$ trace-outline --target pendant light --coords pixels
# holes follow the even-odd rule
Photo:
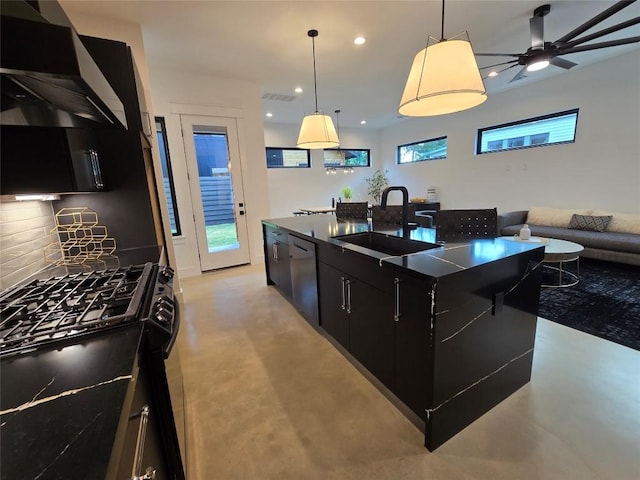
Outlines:
[[[344,151],[338,146],[336,150],[336,153],[341,163],[337,166],[326,167],[326,174],[328,175],[337,173],[337,169],[342,169],[344,174],[350,174],[354,173],[354,167],[346,165],[346,156]],[[339,114],[342,112],[339,109],[334,111],[336,115],[336,130],[338,137],[340,133],[339,130]]]
[[[439,41],[430,36],[426,47],[415,56],[398,109],[399,113],[406,116],[433,116],[462,111],[479,105],[487,99],[486,90],[466,31],[449,40],[444,38],[444,19],[445,5],[442,1],[441,37]],[[429,45],[432,39],[436,42]]]
[[[316,70],[315,55],[315,39],[318,35],[318,30],[309,30],[307,34],[312,39],[314,79],[315,105],[315,112],[304,117],[301,125],[297,143],[297,148],[312,149],[317,149],[334,148],[339,146],[339,139],[330,116],[326,115],[318,111]]]

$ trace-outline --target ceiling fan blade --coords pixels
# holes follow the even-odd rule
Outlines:
[[[640,42],[640,36],[639,36],[622,39],[614,40],[586,45],[568,48],[558,48],[559,55],[563,55],[598,49],[628,44]]]
[[[499,74],[514,67],[518,65],[519,64],[514,64],[495,72],[498,74]],[[486,76],[482,77],[483,80],[485,80],[492,77]]]
[[[532,49],[536,50],[544,48],[544,18],[541,16],[535,16],[529,19],[530,26],[531,40],[531,45]]]
[[[511,83],[517,81],[523,78],[526,78],[526,66],[525,66],[508,82]]]
[[[522,54],[502,53],[475,53],[475,56],[490,56],[509,57],[518,57]]]
[[[556,41],[554,44],[562,44],[566,43],[582,33],[586,31],[623,9],[635,2],[637,0],[621,0],[591,19],[579,26]]]
[[[483,67],[479,67],[480,70],[485,69],[493,68],[494,67],[504,65],[517,63],[519,61],[517,60],[510,60],[512,61],[503,62],[487,66]]]
[[[558,67],[566,69],[570,69],[578,64],[558,57],[552,57],[554,58],[550,59],[550,64],[551,64]]]
[[[623,29],[640,23],[640,17],[636,17],[629,20],[613,26],[593,33],[572,41],[568,42],[563,45],[557,45],[557,47],[564,48],[569,48],[600,37]]]

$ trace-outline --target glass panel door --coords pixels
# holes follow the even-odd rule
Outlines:
[[[182,115],[181,119],[191,188],[201,268],[202,271],[249,263],[248,236],[242,182],[237,131],[235,119],[201,116],[192,116]]]

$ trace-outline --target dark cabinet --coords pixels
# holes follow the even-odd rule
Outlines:
[[[393,355],[394,349],[394,336],[393,297],[389,294],[373,287],[351,274],[347,274],[327,264],[319,262],[318,269],[320,296],[321,326],[348,351],[368,370],[389,388],[393,389],[394,363]]]
[[[287,232],[281,229],[268,226],[265,226],[265,259],[267,263],[267,267],[268,283],[277,285],[286,296],[290,299],[292,298],[292,292],[289,245]]]
[[[395,383],[394,394],[423,420],[428,401],[431,395],[432,361],[430,352],[432,352],[431,325],[432,283],[423,279],[418,279],[401,274],[394,276],[395,302],[396,307],[395,338]]]
[[[122,414],[128,416],[125,436],[119,462],[117,478],[125,479],[134,478],[151,478],[163,479],[170,478],[164,457],[159,423],[160,419],[157,406],[153,399],[146,369],[143,365],[138,371],[132,403],[130,410]]]
[[[67,207],[87,207],[98,213],[101,224],[107,227],[110,236],[116,239],[121,262],[132,263],[157,262],[162,248],[165,243],[159,196],[163,190],[156,190],[152,159],[147,138],[141,140],[142,123],[134,70],[134,63],[130,48],[124,43],[100,38],[81,36],[81,40],[120,99],[125,109],[127,130],[107,129],[96,130],[101,147],[99,151],[104,182],[107,188],[101,194],[65,196],[53,203],[55,211]]]
[[[375,377],[393,391],[394,382],[394,332],[393,297],[385,292],[376,289],[356,278],[349,278],[348,284],[347,298],[350,312],[349,325],[350,351]]]
[[[318,269],[319,294],[320,312],[320,325],[331,336],[348,350],[349,348],[349,330],[347,304],[347,278],[344,273],[324,263],[318,262]]]
[[[65,193],[70,192],[93,192],[105,190],[100,154],[102,150],[96,131],[78,128],[33,127],[2,125],[1,135],[0,190],[5,194]]]
[[[424,277],[418,278],[389,267],[382,267],[373,259],[363,257],[355,253],[322,246],[318,263],[319,297],[322,328],[349,351],[354,357],[422,419],[428,403],[432,375],[431,314],[433,280]]]

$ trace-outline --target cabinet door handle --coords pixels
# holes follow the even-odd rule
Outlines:
[[[351,281],[347,279],[346,281],[347,289],[347,313],[351,314]]]
[[[275,262],[277,263],[278,261],[278,252],[277,243],[274,243],[272,247],[273,251],[273,257]]]
[[[142,466],[144,451],[144,445],[145,443],[150,409],[148,405],[143,405],[140,415],[140,421],[137,440],[132,473],[131,480],[151,480],[155,479],[156,471],[153,467],[148,467],[143,474],[142,470]]]
[[[103,189],[104,187],[100,168],[98,152],[93,149],[89,149],[89,156],[91,164],[92,173],[94,178],[94,183],[97,189]]]
[[[398,278],[394,278],[395,290],[395,302],[394,321],[397,322],[399,321],[401,315],[400,310],[400,281]]]
[[[341,277],[341,287],[342,301],[341,308],[342,310],[346,310],[346,306],[345,287],[345,277]]]

